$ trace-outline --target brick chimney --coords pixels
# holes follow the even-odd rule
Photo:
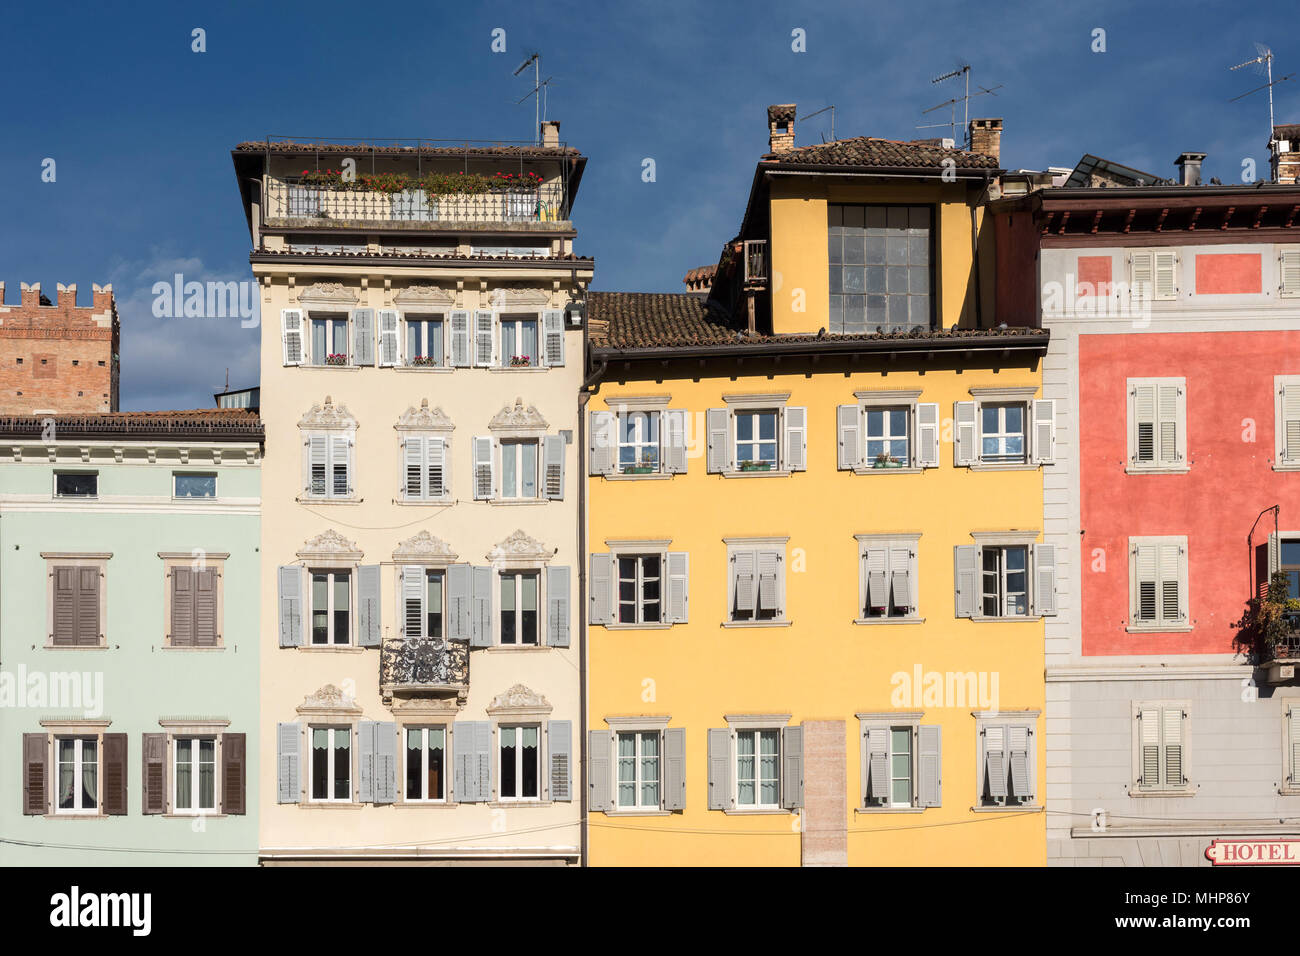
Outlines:
[[[795,137],[794,124],[796,112],[796,104],[775,104],[769,106],[767,111],[769,131],[769,153],[780,154],[788,152],[794,148]]]
[[[1202,184],[1201,177],[1201,170],[1202,164],[1207,154],[1202,152],[1182,152],[1174,162],[1178,170],[1177,184],[1185,186],[1198,186]]]
[[[1300,184],[1300,124],[1286,124],[1273,126],[1272,149],[1271,154],[1272,178],[1277,183]]]
[[[541,145],[545,147],[558,147],[560,143],[559,135],[560,121],[549,120],[541,123]]]
[[[1000,142],[1003,129],[1003,118],[980,118],[970,120],[969,130],[970,152],[990,156],[1000,165]]]

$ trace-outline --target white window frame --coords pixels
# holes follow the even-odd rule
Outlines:
[[[404,504],[431,504],[450,503],[451,443],[449,430],[444,431],[408,430],[403,429],[398,444],[398,463],[400,478],[398,502]],[[409,490],[406,455],[406,442],[412,439],[419,439],[424,447],[419,466],[421,495],[410,495]],[[428,444],[434,441],[441,441],[443,453],[441,495],[428,495],[429,477]]]
[[[1038,719],[1041,712],[1036,710],[1018,710],[1014,711],[977,711],[971,712],[976,721],[976,788],[974,804],[971,809],[976,812],[1021,812],[1040,809],[1043,804],[1038,778],[1037,748],[1038,744]],[[985,732],[989,727],[1022,728],[1028,731],[1027,762],[1026,776],[1034,791],[1032,800],[1025,803],[984,803],[987,768],[985,741]],[[1009,751],[1008,743],[1004,740],[1004,753]]]
[[[171,781],[170,792],[172,814],[200,816],[217,814],[221,805],[221,759],[220,734],[203,734],[183,733],[169,736]],[[212,742],[213,781],[213,806],[200,808],[200,764],[199,756],[202,742]],[[184,741],[191,742],[191,754],[190,807],[180,808],[179,775],[180,763],[179,744]]]
[[[1045,400],[1037,398],[1038,386],[976,386],[969,389],[974,406],[973,458],[969,464],[958,466],[977,471],[1033,470],[1054,459],[1054,448],[1045,451],[1037,447],[1037,434],[1036,404]],[[983,458],[983,412],[986,405],[1022,405],[1022,442],[1024,450],[1023,459],[1014,461],[988,461]],[[957,437],[954,433],[954,461],[957,461]],[[1053,421],[1052,440],[1054,444],[1055,434]],[[1055,406],[1053,402],[1052,409],[1054,418]],[[957,426],[954,419],[954,431]]]
[[[1179,294],[1179,267],[1182,257],[1173,249],[1132,249],[1127,252],[1130,299],[1137,301],[1176,301]]]
[[[396,560],[397,568],[398,618],[404,639],[439,640],[446,640],[448,611],[447,602],[447,564],[409,564],[401,560]],[[422,574],[421,594],[419,603],[420,635],[411,635],[406,627],[408,619],[408,600],[404,592],[403,574],[405,567],[419,567]],[[428,625],[429,611],[428,607],[429,585],[430,574],[438,574],[441,579],[439,586],[441,596],[440,607],[442,637],[438,638],[430,637]]]
[[[1153,378],[1131,377],[1126,380],[1126,396],[1128,449],[1125,471],[1129,474],[1180,474],[1189,471],[1189,441],[1186,412],[1186,379],[1182,377],[1159,377]],[[1154,387],[1155,415],[1152,434],[1153,460],[1149,462],[1138,462],[1139,444],[1139,424],[1136,404],[1139,387]],[[1174,387],[1178,389],[1174,416],[1175,438],[1175,462],[1162,461],[1159,454],[1160,442],[1159,428],[1164,419],[1160,416],[1159,391],[1161,387]]]
[[[858,407],[858,447],[852,450],[852,470],[858,475],[919,474],[928,467],[937,467],[937,459],[933,465],[922,465],[921,460],[920,432],[921,428],[919,409],[923,392],[919,389],[889,389],[885,390],[862,390],[854,392]],[[868,452],[868,425],[870,412],[906,409],[906,436],[908,444],[908,459],[897,466],[877,467]],[[937,405],[933,405],[936,421],[936,452],[938,443],[940,423]],[[836,426],[838,433],[839,423],[837,419]]]
[[[355,446],[355,429],[339,430],[305,429],[302,433],[304,482],[300,500],[319,503],[356,501]],[[324,440],[326,450],[323,494],[315,492],[313,486],[313,466],[311,449],[312,441],[317,439]],[[334,457],[337,440],[346,440],[347,450],[342,464],[347,485],[344,493],[335,492],[335,480],[339,463]]]
[[[732,801],[734,807],[739,811],[774,811],[781,810],[782,778],[782,728],[775,726],[732,728],[731,766],[733,786]],[[760,774],[761,750],[761,739],[764,734],[771,734],[776,740],[776,754],[775,758],[776,770],[775,782],[776,786],[776,799],[774,803],[759,803],[759,797],[764,779]],[[740,799],[740,765],[739,740],[741,736],[753,737],[754,749],[753,753],[754,771],[753,781],[754,793],[754,803],[745,805]]]
[[[305,625],[305,646],[315,648],[334,648],[354,646],[357,626],[357,568],[353,566],[318,566],[308,563],[306,568]],[[348,638],[341,642],[330,639],[323,643],[314,643],[313,638],[315,612],[313,579],[316,574],[327,575],[326,590],[326,618],[327,638],[335,638],[335,604],[336,576],[347,573],[349,602],[348,611]]]
[[[518,436],[495,438],[497,465],[496,495],[499,500],[509,502],[531,502],[545,499],[542,486],[543,476],[543,442],[540,437]],[[535,459],[534,468],[534,495],[528,496],[522,494],[506,495],[506,446],[521,446],[526,444],[533,446]],[[521,493],[523,488],[522,452],[514,451],[517,459],[515,469],[516,487]]]
[[[776,714],[724,714],[728,732],[728,753],[730,784],[729,807],[723,811],[730,814],[762,814],[799,812],[782,808],[784,778],[783,737],[792,715],[788,713]],[[777,735],[777,805],[742,806],[739,802],[739,759],[737,741],[738,733],[772,731]],[[755,754],[756,768],[756,800],[758,795],[757,782],[757,770],[758,750]]]
[[[548,762],[544,753],[546,721],[538,719],[504,720],[495,725],[496,795],[497,802],[505,804],[527,804],[543,802],[547,784],[544,775]],[[504,744],[502,731],[514,730],[519,738],[515,746],[515,780],[518,788],[522,785],[524,762],[524,749],[521,738],[523,729],[535,729],[538,737],[536,751],[537,769],[536,776],[538,793],[534,796],[506,796],[503,792]]]
[[[727,414],[727,433],[726,462],[722,474],[727,477],[748,476],[787,476],[791,474],[789,467],[789,450],[786,446],[786,415],[790,397],[790,392],[777,393],[722,395]],[[740,443],[737,418],[738,414],[762,413],[775,413],[775,429],[776,459],[768,470],[746,471],[742,469],[738,451]],[[747,444],[763,444],[757,438]],[[804,440],[807,441],[807,425],[805,421]]]
[[[306,726],[307,770],[306,787],[307,803],[328,803],[341,804],[354,802],[353,796],[357,782],[355,773],[356,749],[352,724],[310,723]],[[329,744],[326,749],[328,789],[330,793],[334,792],[337,776],[335,763],[336,735],[340,733],[346,734],[348,739],[348,795],[344,798],[330,796],[318,798],[313,795],[315,760],[314,736],[317,729],[329,732]]]
[[[1131,633],[1189,632],[1193,629],[1190,620],[1190,595],[1188,587],[1188,538],[1184,535],[1169,535],[1165,536],[1134,536],[1128,538],[1129,608],[1129,621],[1126,630]],[[1157,578],[1155,583],[1156,618],[1150,622],[1139,620],[1140,602],[1140,584],[1137,565],[1138,548],[1178,548],[1178,565],[1176,581],[1179,591],[1179,617],[1171,621],[1162,614],[1164,584],[1171,580],[1160,565],[1157,551]]]
[[[919,611],[919,533],[905,533],[893,534],[884,533],[880,534],[856,534],[855,539],[858,543],[859,580],[857,613],[854,623],[874,625],[916,623],[924,622]],[[885,575],[892,595],[894,569],[892,565],[894,551],[908,548],[908,579],[911,604],[907,615],[879,616],[867,615],[866,608],[868,583],[867,555],[870,550],[883,549],[886,554]]]
[[[653,548],[642,551],[626,550],[612,554],[613,565],[612,574],[614,605],[612,623],[628,627],[641,627],[665,624],[668,580],[667,571],[667,550],[660,551]],[[634,621],[624,621],[620,619],[623,602],[621,598],[621,561],[626,560],[636,561],[634,584],[636,594],[634,601]],[[647,603],[644,593],[644,586],[647,580],[657,580],[659,584],[659,620],[653,621],[643,621],[643,607]],[[659,562],[659,577],[652,579],[645,578],[643,561],[647,558],[656,558]]]
[[[446,313],[436,312],[401,312],[399,318],[398,365],[403,368],[432,369],[448,369],[450,360],[450,324]],[[410,323],[435,323],[442,325],[442,348],[435,365],[422,364],[417,366],[414,362],[416,355],[408,354]]]
[[[876,470],[876,456],[871,455],[871,443],[878,442],[890,446],[888,451],[883,450],[878,454],[887,458],[890,463],[897,461],[901,467],[911,467],[915,460],[914,405],[881,405],[865,405],[863,439],[865,448],[864,467]],[[891,412],[900,411],[904,413],[904,426],[902,435],[895,434],[891,429]],[[872,418],[876,415],[881,417],[882,433],[878,436],[872,435]],[[893,454],[895,444],[902,442],[906,450],[900,459]]]
[[[1132,769],[1129,796],[1139,797],[1195,796],[1196,786],[1192,783],[1190,733],[1191,709],[1189,699],[1149,700],[1135,702],[1132,711]],[[1181,782],[1176,786],[1164,784],[1153,787],[1141,785],[1143,768],[1141,715],[1143,711],[1155,711],[1161,714],[1166,710],[1181,710],[1180,739],[1182,775],[1185,782]],[[1160,716],[1160,751],[1159,762],[1161,775],[1165,774],[1165,762],[1164,719]]]
[[[52,738],[53,742],[52,767],[52,808],[55,815],[70,816],[103,816],[104,788],[103,733],[55,733]],[[75,742],[73,763],[74,781],[74,807],[61,809],[59,791],[61,775],[60,742],[70,740]],[[84,747],[87,740],[95,743],[96,806],[91,808],[81,807],[82,793],[81,783],[85,766]]]
[[[450,727],[444,723],[413,723],[401,725],[402,773],[403,802],[421,805],[445,804],[449,802],[448,794],[451,789],[449,775],[454,771],[450,751]],[[409,778],[410,760],[409,733],[418,731],[421,735],[420,762],[421,792],[427,788],[429,751],[428,744],[428,735],[430,731],[442,732],[442,738],[443,766],[441,780],[442,795],[437,797],[421,796],[412,796],[407,788]]]
[[[525,310],[516,312],[497,312],[495,325],[500,368],[506,369],[539,368],[545,367],[543,355],[545,349],[543,323],[541,312],[531,313]],[[511,361],[513,356],[507,355],[505,349],[505,326],[510,325],[515,327],[516,344],[520,341],[523,323],[532,322],[536,329],[537,353],[527,365],[513,365]]]
[[[726,589],[727,601],[723,627],[745,627],[788,626],[792,623],[788,615],[786,569],[788,536],[756,538],[723,538],[726,548]],[[755,618],[736,621],[732,616],[736,598],[735,587],[734,558],[737,552],[750,551],[755,553],[754,587],[755,593]],[[776,550],[781,552],[776,584],[777,590],[777,607],[775,615],[770,618],[757,618],[759,594],[759,575],[757,565],[757,553],[766,550]]]
[[[200,470],[196,471],[174,470],[172,474],[172,500],[188,502],[215,501],[219,496],[219,473],[211,470]],[[194,477],[211,478],[213,485],[213,494],[201,496],[177,496],[177,479],[182,477]]]
[[[1025,464],[1029,459],[1029,430],[1028,426],[1029,410],[1027,403],[1014,401],[1012,402],[981,402],[978,408],[979,422],[979,439],[980,445],[979,456],[981,463],[998,464]],[[1018,436],[1023,450],[1018,457],[1005,452],[989,456],[984,447],[986,442],[990,440],[998,441],[1001,448]],[[1021,420],[1021,428],[1017,431],[1011,430],[1007,424],[1007,412],[1011,409],[1019,409]],[[985,429],[986,412],[997,411],[997,430],[991,432]]]
[[[771,472],[780,471],[783,465],[782,442],[783,408],[778,406],[755,408],[741,408],[732,410],[731,446],[729,452],[736,471],[744,471],[744,462],[763,463],[768,460],[757,458],[742,458],[740,451],[742,440],[739,434],[739,422],[742,416],[753,418],[755,431],[754,437],[742,443],[756,448],[768,442],[761,438],[758,431],[763,417],[770,415],[774,424],[774,433],[770,443],[774,445],[774,453],[767,471]]]
[[[655,458],[652,469],[648,474],[659,474],[664,472],[663,416],[661,408],[630,408],[615,411],[616,444],[615,449],[615,468],[617,473],[631,475],[635,473],[624,471],[624,467],[642,467],[644,449],[653,447]],[[634,430],[637,436],[629,442],[623,440],[623,425],[624,419],[642,415],[643,419]],[[632,466],[625,466],[621,460],[621,452],[624,447],[635,448],[637,452]],[[652,440],[645,437],[642,433],[650,430],[651,421],[657,437]]]
[[[978,573],[980,577],[980,590],[979,595],[981,618],[1028,619],[1032,618],[1032,550],[1029,544],[1013,543],[996,544],[986,543],[980,545]],[[999,613],[990,616],[985,609],[985,602],[989,596],[985,582],[988,572],[983,565],[985,556],[990,550],[998,553],[997,581],[995,597],[998,603]],[[1008,570],[1006,556],[1010,550],[1023,550],[1025,567],[1019,572]],[[1025,577],[1025,590],[1012,592],[1008,588],[1007,577],[1013,573],[1023,573]],[[1024,593],[1025,613],[1012,612],[1007,610],[1007,598]]]
[[[53,472],[52,478],[51,495],[54,499],[74,501],[81,500],[95,500],[99,498],[99,471],[95,469],[59,468]],[[58,481],[60,477],[65,475],[90,476],[94,478],[94,491],[89,495],[67,494],[59,494],[58,489]]]
[[[1274,379],[1275,411],[1275,453],[1272,467],[1276,471],[1300,471],[1300,434],[1293,446],[1288,440],[1287,422],[1300,420],[1300,375],[1276,375]],[[1296,256],[1300,260],[1300,249],[1296,249]],[[1296,294],[1300,295],[1300,288]]]
[[[928,808],[919,807],[919,792],[917,774],[917,754],[919,743],[919,729],[924,715],[920,712],[882,712],[878,713],[860,713],[856,715],[859,721],[859,747],[860,769],[858,811],[872,813],[907,812],[922,812]],[[867,735],[869,730],[883,730],[888,734],[889,746],[886,757],[890,783],[890,794],[887,803],[867,803],[867,790],[869,763],[869,756]],[[893,797],[893,741],[892,732],[897,729],[905,729],[910,731],[909,789],[910,801],[906,804],[894,802]]]
[[[350,310],[339,311],[327,309],[303,310],[303,350],[304,364],[314,368],[331,367],[352,367],[352,318]],[[313,347],[315,322],[333,323],[341,321],[343,325],[345,344],[345,361],[340,366],[330,366],[327,361],[329,353],[328,346],[325,355],[315,356]]]
[[[612,769],[613,807],[616,812],[641,813],[661,810],[664,799],[663,785],[664,779],[664,735],[661,728],[649,728],[615,727],[612,731]],[[619,739],[628,734],[633,738],[634,754],[631,759],[634,767],[633,781],[634,793],[634,802],[627,805],[620,803],[620,789],[621,785],[620,766],[625,758],[620,755]],[[642,744],[645,739],[653,739],[656,743],[656,774],[654,782],[657,799],[652,803],[643,803],[641,799],[645,782],[642,775],[642,764],[645,758],[642,753]]]
[[[544,576],[540,568],[515,567],[505,567],[498,570],[496,577],[497,582],[495,607],[498,617],[495,628],[496,634],[495,644],[502,647],[513,648],[534,648],[547,646],[545,642],[546,623],[545,618],[545,603],[542,584]],[[524,576],[533,577],[536,581],[535,593],[537,605],[535,609],[536,633],[534,641],[528,642],[518,639],[512,643],[504,642],[504,630],[501,617],[505,612],[502,596],[502,584],[506,578],[514,578],[514,599],[515,633],[517,638],[521,638],[523,633],[523,614],[525,610],[522,606],[523,591],[522,580]]]
[[[978,594],[976,607],[971,619],[980,622],[1001,621],[1015,622],[1037,620],[1045,616],[1039,606],[1037,591],[1038,581],[1038,555],[1036,549],[1038,531],[1001,531],[983,532],[970,532],[976,548],[977,561],[976,568]],[[999,595],[1000,614],[996,616],[984,615],[983,552],[985,548],[1007,549],[1013,547],[1025,547],[1026,553],[1027,614],[1005,615],[1005,593]],[[1005,565],[998,574],[1005,575]]]

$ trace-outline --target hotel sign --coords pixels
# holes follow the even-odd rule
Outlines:
[[[1205,851],[1205,856],[1215,866],[1262,866],[1300,865],[1300,839],[1250,840],[1224,840],[1214,839]]]

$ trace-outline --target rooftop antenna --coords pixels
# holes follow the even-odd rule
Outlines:
[[[829,111],[830,115],[830,137],[831,141],[835,141],[834,122],[834,117],[835,105],[829,106],[803,116],[801,119],[805,121],[821,114]]]
[[[963,148],[969,148],[969,103],[972,98],[982,95],[997,95],[995,91],[1003,87],[1001,83],[991,88],[980,86],[975,94],[970,93],[971,79],[971,66],[967,63],[932,79],[932,84],[937,84],[953,78],[964,77],[965,86],[963,95],[955,97],[922,111],[922,116],[945,107],[950,107],[950,122],[946,124],[940,123],[934,124],[918,125],[915,129],[939,128],[946,125],[950,127],[951,137],[955,142],[957,138],[955,134],[956,125],[955,108],[957,102],[962,102],[964,107],[963,122],[964,135],[963,140]]]
[[[1273,86],[1295,77],[1294,73],[1288,74],[1274,81],[1272,76],[1271,67],[1273,56],[1271,49],[1266,45],[1256,42],[1254,45],[1257,53],[1255,57],[1231,67],[1229,71],[1236,71],[1251,65],[1257,74],[1266,76],[1267,80],[1266,84],[1257,87],[1228,100],[1233,103],[1263,89],[1268,89],[1269,115],[1269,147],[1272,154],[1274,147],[1274,117]]]
[[[531,96],[536,96],[534,132],[538,146],[541,142],[541,136],[540,127],[543,116],[542,105],[545,94],[545,85],[549,84],[551,77],[549,77],[543,82],[540,77],[540,52],[533,52],[519,66],[512,75],[517,76],[531,65],[534,69],[535,79],[534,88],[527,94],[516,102],[516,105],[523,102]]]

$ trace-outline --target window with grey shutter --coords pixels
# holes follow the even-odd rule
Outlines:
[[[399,333],[400,323],[399,313],[394,310],[379,310],[379,366],[384,367],[391,367],[399,365],[401,361],[400,352],[400,337]]]
[[[363,647],[379,647],[381,642],[381,570],[379,565],[358,566],[358,644]]]
[[[590,605],[588,615],[589,622],[594,625],[607,625],[613,622],[613,555],[592,553],[590,557]]]
[[[955,617],[973,618],[978,612],[980,599],[979,546],[955,546],[954,556]]]
[[[689,552],[667,552],[668,589],[667,623],[687,623],[689,619]]]
[[[614,473],[615,454],[617,445],[616,438],[616,417],[612,412],[593,410],[590,415],[589,455],[589,475],[608,475]]]
[[[302,569],[294,565],[278,567],[279,637],[279,647],[301,647],[304,643],[302,586]]]
[[[1057,574],[1055,556],[1055,546],[1048,544],[1037,544],[1032,546],[1035,591],[1034,596],[1034,614],[1050,616],[1057,614]]]
[[[375,310],[367,308],[353,310],[352,315],[353,347],[353,365],[370,366],[374,365],[374,351],[375,331],[374,326]]]
[[[789,726],[782,729],[781,750],[781,779],[782,807],[786,809],[797,809],[802,807],[804,802],[804,760],[802,726]]]
[[[1300,376],[1275,376],[1275,463],[1285,465],[1300,465]],[[1300,260],[1300,250],[1295,254]]]
[[[475,500],[484,500],[491,499],[494,495],[495,483],[495,473],[493,457],[493,442],[490,436],[475,436],[473,442],[474,496]]]
[[[572,738],[572,722],[567,720],[550,720],[547,724],[547,743],[550,766],[550,797],[552,801],[568,802],[572,801],[572,773],[571,760]]]
[[[917,786],[917,805],[921,807],[941,807],[942,758],[941,745],[941,727],[937,725],[922,725],[917,727],[917,760],[916,764]]]
[[[707,749],[708,773],[708,810],[726,810],[732,806],[731,757],[730,731],[725,728],[712,728],[708,730]]]
[[[570,616],[569,611],[571,570],[566,566],[549,566],[546,573],[547,624],[546,644],[550,647],[570,647]]]
[[[44,815],[48,809],[49,775],[48,771],[49,749],[48,736],[43,733],[23,733],[22,738],[23,762],[23,784],[22,811],[24,815]]]
[[[1129,379],[1129,444],[1130,466],[1137,469],[1181,468],[1186,462],[1185,389],[1183,379]]]
[[[588,732],[588,800],[589,810],[593,812],[608,812],[613,810],[611,739],[608,732],[593,730]]]
[[[663,733],[664,745],[664,780],[663,809],[669,811],[680,811],[686,808],[686,761],[685,728],[666,728]]]
[[[888,765],[889,743],[889,727],[882,726],[868,728],[864,735],[865,741],[865,763],[866,771],[865,806],[887,806],[891,798]]]
[[[750,620],[754,615],[756,606],[755,565],[756,556],[754,550],[740,550],[734,552],[731,557],[733,587],[732,620]]]
[[[1008,796],[1008,803],[1014,798],[1017,803],[1033,803],[1033,789],[1029,771],[1030,763],[1030,743],[1031,733],[1028,727],[1012,725],[1007,728],[1007,756],[1009,763],[1011,787]]]
[[[470,319],[469,312],[465,310],[452,310],[450,314],[451,336],[451,366],[456,367],[467,367],[471,365]]]
[[[300,770],[301,723],[277,723],[277,803],[299,803],[301,791]]]
[[[1164,704],[1141,708],[1138,714],[1140,755],[1139,774],[1139,788],[1145,790],[1180,790],[1186,787],[1184,743],[1185,737],[1185,712],[1182,706]]]
[[[1183,538],[1179,537],[1131,539],[1131,566],[1131,627],[1152,629],[1184,627],[1188,619],[1186,585],[1186,556]]]
[[[1008,791],[1008,776],[1006,746],[1006,727],[999,725],[986,725],[983,729],[983,753],[984,783],[983,794],[986,803],[1000,805],[1005,803]]]
[[[491,367],[494,350],[495,326],[495,313],[489,310],[476,310],[473,315],[474,327],[474,365],[478,367]]]
[[[550,500],[562,500],[564,496],[564,470],[565,446],[564,439],[558,435],[550,435],[543,438],[543,486],[546,498]]]
[[[544,340],[544,356],[546,365],[552,367],[563,366],[565,362],[564,323],[564,310],[542,310],[542,324]]]
[[[359,800],[363,803],[375,803],[375,776],[376,722],[362,719],[357,726],[356,739],[359,786]]]
[[[222,733],[221,738],[221,812],[231,815],[246,815],[247,739],[245,733]]]
[[[937,403],[918,403],[916,407],[917,435],[916,465],[923,468],[936,468],[939,464],[940,427],[939,414],[939,407]]]
[[[447,599],[448,611],[446,625],[446,631],[448,639],[469,641],[472,633],[472,568],[465,564],[453,564],[448,566],[446,573]]]
[[[477,566],[472,569],[471,595],[472,599],[472,617],[470,635],[470,647],[490,647],[494,640],[494,632],[492,612],[492,594],[494,575],[493,568],[489,566]]]
[[[301,309],[284,309],[281,313],[282,351],[282,361],[285,366],[297,366],[303,363],[304,344],[303,333],[303,314]]]
[[[1300,248],[1279,248],[1278,258],[1279,262],[1279,296],[1284,297],[1300,297]]]
[[[1030,403],[1033,419],[1033,461],[1040,464],[1050,464],[1055,462],[1055,401],[1048,399],[1037,399]]]
[[[161,814],[166,811],[166,735],[162,733],[145,733],[141,735],[142,747],[142,799],[141,803],[142,813],[148,815]]]
[[[958,466],[967,466],[975,463],[977,459],[976,403],[972,401],[954,402],[954,415],[956,435],[954,464]]]
[[[861,410],[857,404],[837,406],[837,465],[839,470],[850,470],[860,465],[862,456],[860,449],[861,420]]]
[[[395,722],[375,722],[374,727],[373,802],[378,805],[391,804],[396,801],[397,749],[397,728]]]
[[[807,407],[786,406],[783,415],[786,455],[784,463],[788,471],[806,471],[807,447]]]
[[[670,409],[662,412],[663,433],[663,441],[665,452],[665,471],[669,474],[685,474],[688,470],[689,411],[678,409]]]
[[[707,473],[721,473],[729,469],[730,453],[728,438],[729,424],[729,411],[725,409],[708,409],[706,413],[707,447],[706,457]]]
[[[768,549],[757,551],[758,593],[758,616],[780,618],[782,611],[780,604],[780,575],[784,552]]]

